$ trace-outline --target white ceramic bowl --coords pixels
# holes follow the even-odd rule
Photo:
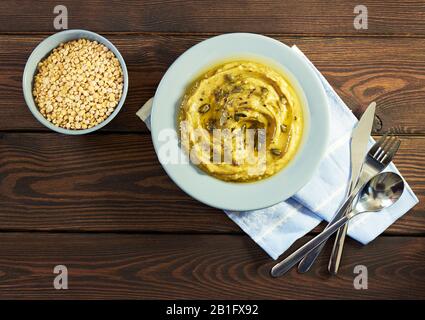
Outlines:
[[[151,116],[151,124],[153,143],[159,159],[168,174],[180,188],[197,200],[214,207],[237,211],[252,210],[267,207],[289,198],[310,180],[324,154],[328,139],[329,123],[329,113],[326,95],[319,79],[307,62],[292,49],[278,41],[261,35],[242,33],[233,33],[210,38],[192,47],[179,57],[170,67],[160,82],[154,98]],[[273,176],[257,182],[249,183],[237,183],[225,182],[208,175],[192,164],[170,161],[167,156],[172,152],[182,154],[176,132],[177,120],[176,114],[186,88],[201,71],[218,62],[231,58],[248,58],[250,57],[268,61],[288,75],[305,107],[305,126],[303,140],[296,155],[285,168]]]
[[[25,100],[31,112],[38,121],[51,130],[64,134],[73,135],[80,135],[93,132],[103,127],[107,124],[118,114],[124,103],[128,89],[128,74],[125,62],[120,53],[114,45],[105,38],[96,33],[90,31],[74,29],[76,30],[68,30],[57,33],[43,40],[33,51],[28,59],[24,70],[23,79],[23,91]],[[32,93],[34,75],[37,71],[38,63],[49,55],[54,48],[58,47],[60,43],[64,43],[70,41],[79,39],[83,38],[101,43],[111,50],[119,61],[123,72],[124,84],[121,98],[113,113],[103,122],[89,129],[77,130],[71,130],[59,127],[47,120],[39,111],[35,103]]]

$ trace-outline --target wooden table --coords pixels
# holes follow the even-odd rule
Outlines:
[[[158,0],[132,1],[59,1],[68,8],[69,27],[92,30],[108,37],[122,53],[129,69],[130,85],[127,100],[119,116],[99,133],[79,137],[63,136],[47,130],[32,117],[24,101],[21,86],[23,68],[31,51],[45,37],[55,32],[53,25],[55,1],[0,1],[0,298],[62,299],[67,298],[155,298],[248,299],[348,298],[363,299],[394,298],[424,299],[425,292],[425,1],[361,1],[368,8],[368,30],[356,30],[353,26],[355,4],[348,1],[329,2],[316,0],[266,1],[180,1]],[[395,162],[420,199],[420,203],[369,245],[363,247],[351,239],[347,241],[342,268],[338,277],[330,277],[326,270],[329,248],[308,274],[300,275],[294,270],[281,279],[273,279],[268,275],[273,262],[259,247],[219,210],[207,207],[184,194],[167,176],[157,160],[148,130],[134,114],[152,94],[169,65],[184,51],[205,38],[221,33],[237,31],[267,34],[289,45],[296,44],[313,62],[358,116],[373,99],[378,103],[375,131],[377,137],[390,128],[397,128],[403,143]],[[57,265],[66,265],[69,273],[69,290],[55,290],[53,268]],[[354,290],[354,265],[368,266],[368,290]],[[297,247],[324,227],[320,226],[292,247]]]

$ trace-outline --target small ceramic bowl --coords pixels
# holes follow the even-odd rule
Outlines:
[[[81,135],[93,132],[103,127],[111,121],[119,112],[125,101],[128,89],[128,74],[125,62],[119,51],[117,49],[110,41],[96,33],[85,30],[76,30],[68,30],[57,33],[43,40],[33,51],[27,61],[23,75],[23,91],[25,100],[31,112],[38,121],[51,130],[64,134],[71,135]],[[49,55],[53,49],[57,47],[62,43],[68,42],[74,40],[80,39],[82,38],[87,39],[92,41],[96,41],[104,45],[113,52],[113,53],[119,61],[123,72],[124,84],[121,98],[113,113],[103,122],[89,129],[77,130],[72,130],[59,127],[47,120],[39,111],[35,103],[32,92],[33,86],[33,80],[37,70],[38,63]]]
[[[151,117],[151,124],[153,143],[159,159],[165,170],[180,188],[196,199],[211,206],[223,209],[238,211],[252,210],[271,206],[292,196],[311,179],[325,153],[329,132],[329,112],[327,99],[323,86],[315,72],[306,60],[292,49],[278,41],[261,35],[240,33],[222,35],[208,39],[190,48],[175,61],[163,77],[157,89],[153,102]],[[172,132],[176,130],[176,112],[187,87],[200,72],[220,61],[228,60],[233,57],[250,57],[268,61],[278,68],[290,79],[305,108],[305,125],[303,141],[297,153],[287,166],[273,176],[257,182],[245,183],[234,183],[222,181],[204,173],[191,163],[184,161],[172,162],[166,157],[170,154],[179,155],[181,151],[177,134]]]

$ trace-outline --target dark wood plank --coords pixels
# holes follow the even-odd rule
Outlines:
[[[330,3],[322,0],[293,0],[289,1],[269,0],[240,0],[226,1],[194,0],[176,1],[164,0],[124,1],[120,0],[106,1],[96,0],[86,1],[64,0],[59,3],[67,6],[69,15],[69,28],[80,28],[98,31],[149,32],[249,32],[265,33],[304,34],[374,34],[397,35],[425,34],[425,9],[423,1],[391,1],[365,0],[359,3],[347,0]],[[52,10],[58,3],[54,1],[39,0],[36,5],[30,0],[18,1],[7,0],[0,3],[0,32],[15,32],[54,31],[53,22],[55,15]],[[368,10],[368,30],[356,30],[353,25],[355,16],[354,9],[357,4],[366,5]]]
[[[412,38],[314,38],[276,37],[288,45],[297,44],[324,74],[350,108],[352,108],[358,116],[371,101],[376,100],[378,104],[377,114],[378,122],[377,131],[381,132],[391,127],[399,127],[401,132],[425,134],[425,114],[422,109],[425,99],[425,42]],[[155,89],[166,69],[184,51],[206,37],[200,36],[115,35],[110,37],[120,50],[127,62],[130,75],[130,87],[126,103],[120,114],[104,129],[115,131],[148,131],[134,114],[147,99],[154,95]],[[31,51],[41,40],[44,36],[0,36],[0,97],[0,130],[46,130],[33,117],[27,108],[22,96],[21,79],[24,65]]]
[[[169,179],[158,162],[149,136],[133,134],[106,134],[75,137],[44,133],[33,134],[8,133],[0,135],[0,230],[122,231],[141,232],[149,231],[168,232],[240,232],[238,228],[219,210],[207,207],[186,195]],[[387,234],[396,234],[425,235],[425,138],[403,137],[402,147],[395,161],[401,171],[412,186],[421,201],[418,205],[389,229]]]
[[[211,235],[127,235],[105,234],[101,235],[13,233],[0,235],[0,299],[97,299],[112,298],[175,299],[383,299],[423,299],[425,292],[425,272],[423,262],[425,258],[425,238],[397,237],[381,237],[369,245],[362,247],[349,240],[346,245],[344,261],[338,277],[331,277],[327,274],[326,266],[329,250],[322,255],[308,274],[300,275],[294,270],[282,278],[272,279],[269,274],[273,261],[246,236]],[[54,290],[53,285],[53,267],[60,264],[68,267],[69,290]],[[355,290],[353,284],[354,277],[353,268],[360,264],[368,267],[368,290]]]

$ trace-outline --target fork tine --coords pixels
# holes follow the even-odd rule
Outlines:
[[[375,152],[374,157],[377,161],[378,160],[385,154],[385,149],[386,149],[388,144],[391,142],[392,138],[392,137],[391,133],[387,133],[386,138],[378,149],[376,153]]]
[[[397,138],[391,134],[390,135],[386,142],[381,148],[381,150],[379,154],[376,158],[376,160],[381,162],[383,159],[387,154],[390,149],[391,151],[391,149],[396,142],[397,140]]]
[[[397,137],[395,140],[395,144],[391,147],[381,161],[382,162],[386,165],[387,164],[391,162],[394,156],[397,152],[401,144],[401,142]]]
[[[372,147],[369,151],[369,155],[373,157],[374,157],[379,148],[380,148],[386,139],[387,139],[388,133],[385,133]]]
[[[375,157],[375,158],[377,161],[381,161],[382,159],[382,158],[392,146],[395,140],[395,137],[390,133],[388,136],[388,137],[382,145],[379,151]]]

